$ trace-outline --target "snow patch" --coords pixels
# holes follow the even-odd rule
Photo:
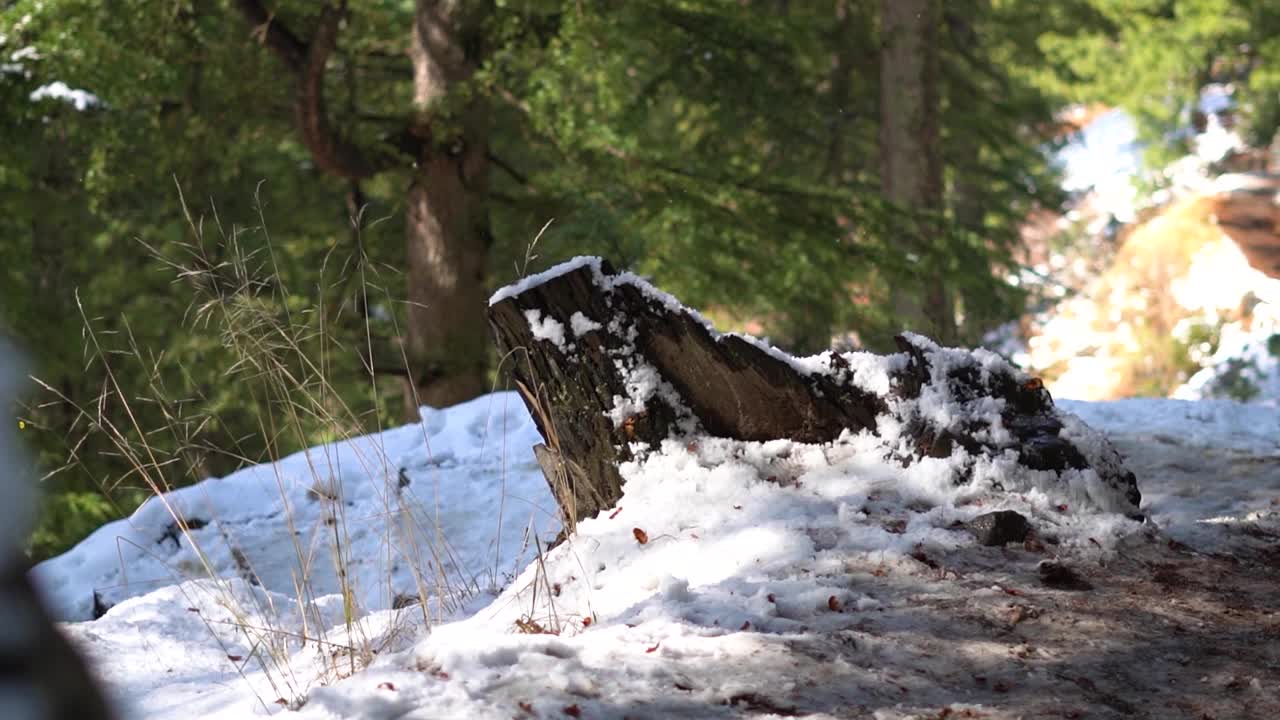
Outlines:
[[[575,337],[581,337],[587,333],[601,329],[603,325],[588,318],[581,311],[575,311],[570,319],[570,326]]]
[[[578,256],[570,260],[559,264],[543,272],[528,276],[515,283],[502,287],[492,294],[487,303],[491,306],[501,301],[518,295],[530,289],[557,277],[567,274],[582,267],[590,266],[596,268],[598,273],[601,260],[597,257],[591,256]]]
[[[272,592],[294,594],[297,579],[305,577],[316,597],[338,592],[344,581],[353,590],[355,606],[367,610],[387,609],[399,598],[418,598],[423,578],[446,578],[458,594],[430,598],[442,607],[453,607],[471,593],[499,582],[502,574],[520,568],[532,533],[545,538],[559,530],[554,503],[529,448],[542,440],[517,393],[496,393],[443,410],[422,407],[422,421],[376,434],[314,447],[269,464],[253,466],[149,499],[128,518],[104,525],[70,551],[36,566],[31,575],[49,598],[53,615],[62,620],[88,620],[96,600],[107,606],[186,580],[204,577],[207,566],[223,577],[250,577]],[[339,548],[334,545],[334,523],[340,521],[348,528]],[[334,552],[344,557],[346,580],[335,573]],[[184,532],[173,515],[184,516],[190,530]]]
[[[30,101],[37,102],[47,99],[60,101],[70,104],[78,111],[84,111],[90,108],[101,106],[101,101],[97,96],[84,90],[70,88],[67,84],[61,81],[56,81],[37,88],[30,95]]]
[[[531,334],[537,339],[550,342],[562,351],[566,350],[565,337],[565,328],[563,324],[549,315],[544,319],[540,310],[530,309],[523,312],[529,324]]]

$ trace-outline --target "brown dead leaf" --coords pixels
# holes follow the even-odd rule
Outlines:
[[[529,634],[553,634],[546,629],[539,623],[531,618],[523,617],[516,620],[515,624],[522,633]]]
[[[640,528],[633,528],[633,534],[636,540],[639,544],[644,545],[649,542],[649,538],[646,532]]]

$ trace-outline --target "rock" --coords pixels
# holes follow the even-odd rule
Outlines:
[[[976,517],[967,524],[966,528],[974,534],[979,544],[986,546],[999,546],[1012,542],[1023,542],[1032,528],[1024,516],[1014,511],[1008,510],[1002,510],[983,514]]]

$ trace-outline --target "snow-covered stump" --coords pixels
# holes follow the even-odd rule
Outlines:
[[[906,463],[923,458],[948,459],[957,484],[1012,477],[1027,487],[1066,483],[1104,508],[1136,515],[1140,496],[1134,477],[1104,437],[1073,416],[1058,412],[1040,383],[989,351],[942,348],[923,336],[905,333],[896,339],[901,352],[885,356],[859,352],[829,352],[797,359],[750,336],[717,333],[704,318],[632,273],[616,271],[606,260],[578,258],[496,292],[490,301],[489,318],[507,369],[546,441],[534,450],[569,526],[612,506],[623,494],[619,465],[668,439],[706,435],[748,441],[784,439],[814,444],[835,442],[849,434],[870,433],[882,439],[886,454]]]

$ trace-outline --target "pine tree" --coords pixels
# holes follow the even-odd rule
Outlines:
[[[369,428],[393,421],[417,401],[449,403],[493,386],[482,312],[487,290],[576,253],[595,252],[650,276],[725,324],[756,328],[796,352],[825,349],[835,333],[878,348],[905,325],[966,343],[1019,310],[1005,279],[1021,213],[1057,201],[1045,148],[1061,74],[1043,67],[1040,34],[1069,37],[1075,4],[928,0],[918,84],[929,83],[928,132],[908,131],[890,79],[900,66],[881,62],[882,16],[901,10],[873,0],[780,3],[769,0],[434,2],[189,0],[168,4],[98,0],[10,0],[0,11],[5,56],[30,45],[36,54],[19,73],[1,72],[0,228],[15,240],[0,247],[11,271],[3,309],[6,329],[30,341],[44,376],[69,402],[35,403],[27,418],[51,468],[61,464],[83,421],[73,407],[96,407],[106,376],[100,361],[85,356],[75,289],[108,355],[141,347],[149,361],[114,367],[124,395],[136,397],[163,386],[181,405],[135,407],[142,428],[177,422],[187,430],[151,435],[168,481],[176,485],[331,437],[332,430],[311,418],[295,434],[263,433],[282,401],[250,383],[229,385],[221,373],[236,357],[221,337],[186,321],[193,291],[253,305],[277,322],[305,324],[295,337],[322,364],[337,404],[376,408]],[[115,486],[110,503],[87,504],[100,478],[129,478],[130,468],[93,437],[75,449],[78,464],[53,482],[62,521],[126,511],[144,492]],[[923,193],[901,194],[899,163],[882,173],[882,138],[902,136],[924,148]],[[55,80],[92,91],[102,102],[84,113],[59,100],[29,101],[32,91]],[[256,261],[234,266],[244,256],[269,260],[269,279],[242,297],[214,271],[265,269]],[[90,524],[46,524],[45,553]],[[174,287],[171,267],[198,261],[205,270]],[[391,393],[370,374],[413,380],[409,393]],[[176,176],[187,207],[204,236],[194,238],[172,185]],[[893,301],[906,288],[929,325]],[[893,139],[883,149],[899,161],[910,156]]]

